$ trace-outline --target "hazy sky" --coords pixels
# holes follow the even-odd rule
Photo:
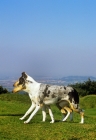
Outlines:
[[[76,75],[85,76],[96,76],[96,0],[0,0],[0,75],[21,75],[22,70],[26,72],[32,76],[57,76],[55,77],[62,76]]]

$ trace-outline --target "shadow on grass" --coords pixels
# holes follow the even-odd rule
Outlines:
[[[55,124],[56,122],[67,123],[77,123],[79,122],[69,121],[65,121],[59,120],[55,120]]]
[[[23,114],[0,114],[0,116],[21,116],[25,114]]]
[[[81,140],[77,138],[70,138],[72,139],[68,139],[71,140]]]

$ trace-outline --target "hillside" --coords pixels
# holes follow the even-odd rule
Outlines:
[[[82,108],[87,109],[96,108],[96,95],[87,95],[89,96],[82,97],[80,101],[80,103],[82,107]]]
[[[26,140],[24,139],[33,140],[31,139],[38,140],[50,140],[54,139],[59,140],[95,140],[96,136],[96,106],[94,101],[94,104],[91,106],[89,106],[88,105],[90,101],[90,105],[91,105],[93,98],[96,99],[96,97],[91,95],[91,96],[84,97],[80,99],[81,105],[82,106],[84,106],[85,114],[85,123],[83,124],[79,124],[80,118],[80,117],[78,114],[74,113],[74,122],[70,122],[69,119],[65,122],[62,122],[60,121],[62,117],[60,111],[55,107],[57,106],[52,106],[52,110],[54,115],[55,121],[55,123],[54,124],[50,124],[50,118],[47,110],[47,117],[46,122],[42,123],[41,121],[42,119],[42,115],[41,110],[36,114],[29,124],[24,124],[22,120],[21,122],[19,119],[27,110],[30,106],[31,103],[29,98],[27,94],[20,94],[16,93],[18,94],[1,94],[0,97],[0,139],[3,140]]]

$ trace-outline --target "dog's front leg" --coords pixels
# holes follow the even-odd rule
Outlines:
[[[42,110],[42,114],[43,118],[42,122],[45,122],[46,118],[46,107],[47,106],[43,105]]]
[[[46,107],[48,107],[50,118],[51,116],[51,122],[49,123],[54,123],[54,117],[51,109],[49,105]]]
[[[41,107],[40,105],[37,105],[35,109],[30,116],[27,121],[24,121],[24,123],[29,123],[30,121],[38,111]]]
[[[27,115],[28,115],[32,112],[35,107],[36,106],[34,102],[32,102],[32,104],[30,108],[28,110],[23,117],[20,118],[20,120],[21,120],[25,119]]]

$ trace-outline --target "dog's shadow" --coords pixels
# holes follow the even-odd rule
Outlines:
[[[0,114],[0,116],[22,116],[24,114]]]
[[[79,122],[69,121],[65,121],[59,120],[55,120],[55,123],[61,122],[62,123],[77,123]]]

